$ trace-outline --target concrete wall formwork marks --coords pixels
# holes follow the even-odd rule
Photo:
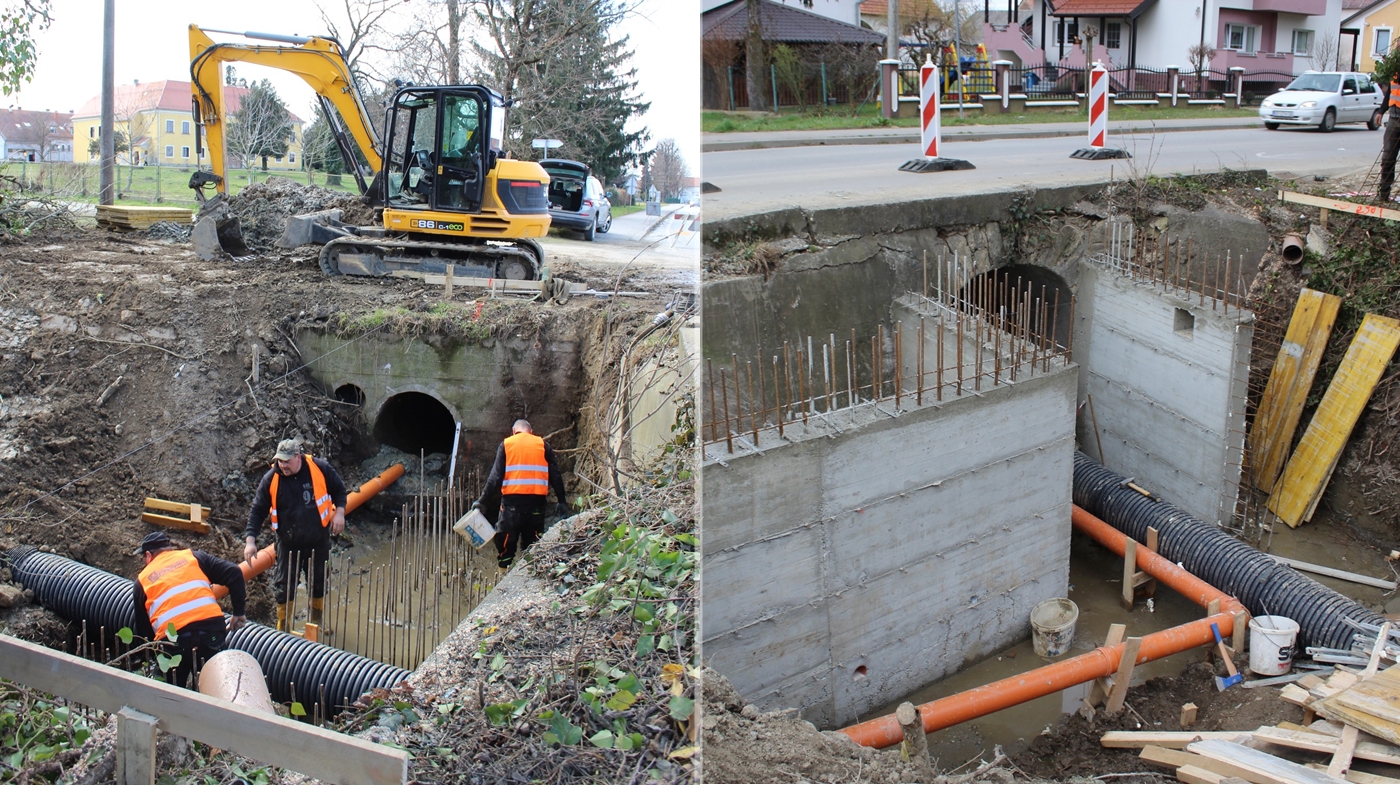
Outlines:
[[[1070,366],[1012,385],[916,408],[910,398],[898,417],[866,407],[859,416],[841,411],[803,433],[796,422],[789,430],[790,442],[743,456],[712,452],[704,467],[706,593],[701,635],[707,661],[761,708],[801,707],[804,717],[824,728],[842,724],[1028,635],[1029,610],[1040,601],[1067,593],[1075,367]]]
[[[1080,420],[1080,442],[1086,453],[1095,454],[1102,442],[1104,464],[1206,521],[1227,522],[1232,515],[1241,466],[1244,431],[1243,421],[1253,329],[1253,314],[1233,308],[1227,313],[1208,298],[1165,292],[1086,261],[1081,270],[1074,354],[1086,369],[1081,378],[1080,398],[1092,395],[1093,416],[1086,410]],[[1097,418],[1100,438],[1093,436],[1093,418]]]

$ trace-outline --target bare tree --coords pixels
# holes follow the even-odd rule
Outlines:
[[[426,84],[460,84],[464,81],[463,52],[466,42],[464,35],[471,32],[467,23],[470,0],[431,0],[415,7],[415,13],[402,32],[396,36],[394,43],[394,65],[397,73],[417,83]]]
[[[714,74],[711,84],[717,87],[722,94],[707,96],[707,105],[728,106],[729,95],[724,91],[728,81],[729,70],[739,59],[740,49],[739,42],[715,38],[702,39],[701,50],[702,63]]]
[[[1196,73],[1197,92],[1202,90],[1204,72],[1208,64],[1216,54],[1216,50],[1211,45],[1198,43],[1191,46],[1188,50],[1188,62],[1192,71]]]
[[[391,18],[394,11],[403,4],[392,0],[341,0],[333,12],[319,2],[317,6],[328,33],[340,43],[348,66],[357,79],[359,89],[365,90],[364,79],[372,79],[381,83],[387,81],[378,73],[369,71],[369,62],[365,57],[367,52],[389,53],[393,49],[383,41],[382,30]]]
[[[1339,52],[1339,39],[1337,35],[1327,32],[1315,33],[1307,51],[1307,58],[1314,69],[1322,71],[1335,70],[1335,65]]]
[[[748,22],[745,41],[745,60],[746,82],[749,110],[762,111],[768,109],[767,84],[767,58],[764,45],[762,20],[761,16],[762,0],[746,0],[746,7]]]
[[[648,185],[654,185],[661,193],[663,198],[678,196],[683,191],[685,179],[691,175],[681,150],[674,139],[667,138],[659,142],[650,154],[647,167]]]
[[[239,108],[231,117],[227,127],[227,145],[230,153],[242,159],[244,169],[249,167],[251,159],[261,158],[262,168],[266,172],[268,157],[286,155],[293,128],[289,112],[269,81],[265,79],[251,85],[241,99]]]

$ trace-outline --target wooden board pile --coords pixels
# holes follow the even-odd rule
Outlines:
[[[192,211],[188,209],[150,206],[101,205],[97,207],[97,224],[106,228],[125,231],[145,231],[158,222],[166,221],[189,225],[192,221]]]
[[[1303,724],[1281,723],[1248,731],[1204,732],[1109,732],[1101,739],[1103,747],[1140,748],[1142,760],[1173,768],[1180,782],[1199,783],[1245,782],[1254,783],[1400,783],[1400,665],[1379,672],[1384,646],[1379,643],[1388,637],[1390,624],[1382,626],[1366,669],[1359,672],[1340,666],[1326,679],[1313,673],[1281,688],[1280,697],[1307,710]],[[1365,760],[1395,768],[1384,775],[1351,770],[1353,760]],[[1332,756],[1325,764],[1317,753]]]

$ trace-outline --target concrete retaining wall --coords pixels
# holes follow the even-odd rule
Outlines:
[[[729,455],[721,445],[711,447],[704,466],[705,594],[702,635],[706,660],[759,708],[799,707],[806,718],[824,728],[840,725],[1029,635],[1029,610],[1041,600],[1067,594],[1076,369],[1070,366],[1021,383],[917,408],[909,400],[899,416],[891,416],[893,400],[813,421],[804,434],[797,423],[788,429],[789,443],[745,455]]]
[[[481,342],[448,347],[434,346],[422,339],[370,336],[351,342],[322,332],[302,330],[295,336],[303,356],[317,358],[311,365],[312,377],[332,396],[341,385],[353,384],[365,394],[363,410],[370,432],[385,403],[396,394],[419,391],[438,400],[462,426],[462,453],[468,440],[473,440],[472,462],[489,464],[499,441],[509,434],[512,421],[528,416],[536,433],[547,434],[574,424],[583,382],[579,341],[520,338],[487,339]],[[554,447],[569,446],[575,437],[568,433],[554,443]]]
[[[1225,522],[1232,515],[1241,467],[1250,348],[1253,334],[1253,315],[1233,308],[1228,313],[1197,296],[1166,292],[1087,262],[1081,268],[1074,356],[1086,369],[1080,380],[1080,399],[1091,394],[1100,436],[1096,441],[1088,410],[1080,419],[1081,447],[1116,471],[1135,478],[1137,483],[1206,521]],[[1103,456],[1096,456],[1101,440]]]

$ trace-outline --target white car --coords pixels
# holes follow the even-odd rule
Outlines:
[[[1380,86],[1373,83],[1368,74],[1353,72],[1320,72],[1310,71],[1296,77],[1287,87],[1265,99],[1260,106],[1259,114],[1267,129],[1276,130],[1282,125],[1316,126],[1323,133],[1332,131],[1336,124],[1364,122],[1370,130],[1378,130],[1384,117],[1385,107],[1385,95]]]

